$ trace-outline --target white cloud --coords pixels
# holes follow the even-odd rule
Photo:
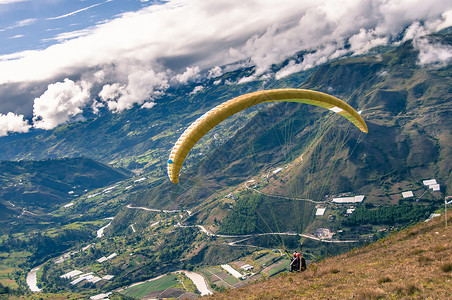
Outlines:
[[[64,81],[49,85],[47,91],[42,95],[34,100],[33,115],[34,127],[42,129],[51,129],[70,120],[71,117],[74,117],[82,113],[82,109],[87,105],[90,99],[89,87],[86,82],[76,83],[66,78]]]
[[[29,125],[28,121],[24,120],[24,116],[22,115],[17,115],[11,112],[10,112],[5,115],[0,113],[0,136],[5,136],[9,133],[17,132],[22,133],[28,132],[31,127],[31,125]]]
[[[452,26],[452,10],[448,10],[442,14],[442,16],[444,20],[439,22],[438,23],[437,28],[436,26],[435,30],[441,30]]]
[[[419,65],[427,65],[444,66],[452,61],[452,46],[440,44],[441,43],[430,43],[427,38],[421,38],[413,41],[414,46],[419,50]]]
[[[33,24],[38,20],[35,18],[30,18],[22,20],[21,20],[16,23],[15,26],[15,27],[19,27],[28,26]]]
[[[62,15],[55,17],[48,18],[47,20],[53,20],[65,18],[79,13],[90,9],[95,7],[106,3],[109,2],[114,1],[112,0],[107,0],[107,1],[100,3],[95,4],[78,10]]]
[[[150,109],[155,106],[155,102],[146,102],[140,107],[143,109]]]
[[[27,26],[34,24],[37,20],[36,18],[29,18],[27,19],[21,20],[16,22],[16,23],[11,26],[7,27],[3,29],[0,29],[0,32],[13,29],[16,28]]]
[[[282,6],[279,0],[251,0],[239,5],[223,0],[212,2],[197,0],[173,0],[161,5],[153,5],[136,12],[124,14],[118,18],[89,29],[89,33],[85,31],[60,35],[55,38],[72,39],[40,51],[28,52],[26,56],[12,61],[0,62],[0,68],[4,70],[0,76],[0,83],[29,81],[39,79],[47,79],[96,66],[128,63],[132,60],[138,64],[146,62],[145,67],[152,65],[156,72],[167,68],[183,70],[196,67],[207,69],[233,62],[237,59],[250,59],[257,67],[257,74],[264,72],[271,64],[278,63],[298,51],[313,51],[326,45],[333,45],[339,50],[343,48],[346,42],[352,42],[352,52],[362,53],[374,45],[385,43],[402,33],[405,28],[415,22],[422,20],[431,25],[428,31],[441,28],[451,23],[450,2],[438,0],[428,1],[415,0],[383,1],[340,1],[332,0],[310,1],[286,0]]]
[[[345,1],[328,0],[314,1],[286,0],[283,5],[277,0],[254,0],[238,6],[225,0],[210,2],[198,0],[174,0],[164,4],[147,7],[137,12],[127,13],[118,18],[92,28],[56,36],[63,42],[40,51],[27,52],[22,58],[0,62],[0,83],[23,82],[38,80],[50,80],[56,76],[67,76],[72,72],[81,72],[87,68],[126,64],[132,61],[137,65],[144,64],[146,68],[152,67],[156,73],[169,68],[175,71],[198,67],[202,70],[230,63],[240,59],[248,59],[254,64],[258,75],[266,71],[271,64],[278,63],[299,51],[311,52],[321,48],[336,47],[334,53],[343,49],[346,41],[352,45],[351,51],[360,54],[374,46],[386,43],[401,33],[410,24],[422,20],[431,25],[428,31],[444,27],[451,22],[450,9],[452,5],[445,1]],[[181,83],[186,80],[180,76]]]
[[[275,74],[275,78],[279,80],[280,79],[294,73],[302,71],[303,67],[302,64],[298,64],[293,60],[291,60],[285,67],[280,70]]]
[[[175,78],[177,81],[184,84],[188,82],[189,81],[195,80],[199,78],[200,78],[200,68],[196,66],[197,67],[187,67],[185,72],[181,74],[176,75]]]
[[[445,23],[452,25],[452,10],[451,10],[443,14],[445,22],[441,24],[437,21],[429,22],[422,24],[420,22],[416,22],[409,26],[405,32],[403,41],[412,40],[413,46],[419,50],[418,64],[425,65],[444,66],[452,61],[452,46],[442,44],[437,42],[431,41],[425,36],[434,29],[442,29]]]
[[[21,38],[25,36],[21,34],[17,35],[14,36],[8,38],[11,39]]]
[[[135,103],[140,105],[150,98],[161,95],[169,86],[166,73],[156,73],[152,70],[142,71],[140,70],[132,73],[128,77],[128,82],[125,84],[121,84],[117,83],[104,85],[99,95],[102,101],[106,103],[108,107],[111,111],[118,112],[131,108]],[[150,108],[152,101],[145,104],[145,108]]]
[[[350,45],[350,49],[354,54],[359,55],[367,52],[371,49],[375,47],[380,45],[384,45],[388,44],[389,40],[389,36],[384,36],[380,37],[376,34],[375,30],[367,30],[361,28],[359,32],[348,39]]]
[[[7,4],[19,2],[24,2],[29,1],[31,0],[0,0],[0,5],[5,4]]]
[[[256,75],[250,75],[252,76],[244,77],[238,80],[237,84],[241,84],[254,81],[258,78]]]
[[[80,30],[58,34],[55,36],[51,38],[47,39],[43,39],[42,42],[46,42],[50,41],[55,40],[59,42],[63,42],[68,40],[77,38],[89,35],[91,32],[91,30],[89,29],[83,29],[81,30]]]
[[[419,22],[415,22],[407,28],[404,34],[403,41],[405,41],[415,39],[426,35],[428,32]]]
[[[215,78],[220,76],[223,75],[223,71],[221,67],[217,66],[216,66],[209,70],[209,72],[207,78]]]
[[[203,86],[202,86],[196,86],[190,94],[195,94],[205,89],[204,88]]]
[[[42,50],[14,53],[0,57],[0,88],[14,84],[33,86],[38,83],[47,85],[66,77],[79,76],[94,86],[101,86],[100,102],[86,101],[95,108],[105,104],[111,111],[120,112],[137,104],[150,108],[153,99],[166,91],[170,84],[182,84],[199,79],[202,73],[213,79],[240,66],[256,66],[256,73],[243,80],[254,80],[269,72],[269,66],[282,62],[298,52],[305,53],[301,62],[292,61],[275,75],[279,78],[310,68],[345,54],[362,54],[376,46],[400,41],[400,36],[404,34],[406,38],[427,34],[452,25],[452,2],[441,0],[400,0],[396,1],[378,0],[320,0],[316,1],[300,0],[249,0],[238,3],[228,0],[205,1],[201,0],[170,0],[162,4],[148,6],[138,11],[125,13],[114,19],[84,30],[57,35],[55,39],[61,42]],[[72,116],[59,117],[58,109],[52,109],[36,120],[38,126],[50,127],[65,121]],[[421,61],[430,61],[434,55],[442,59],[448,51],[424,46]],[[34,97],[19,106],[31,106]],[[64,101],[70,101],[70,97],[61,99],[60,105],[64,106]],[[0,4],[12,1],[1,0]],[[79,12],[75,11],[61,17]]]

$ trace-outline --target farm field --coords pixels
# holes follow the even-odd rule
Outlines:
[[[182,287],[180,283],[177,280],[177,274],[170,274],[172,275],[167,275],[158,279],[146,282],[142,284],[127,288],[120,293],[124,295],[132,298],[139,299],[143,298],[148,294],[152,292],[158,291],[162,292],[167,289],[173,287],[178,286]]]
[[[280,260],[263,270],[264,271],[262,272],[271,277],[281,272],[286,271],[289,269],[288,264],[289,266],[288,260]]]

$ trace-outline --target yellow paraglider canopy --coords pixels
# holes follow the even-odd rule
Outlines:
[[[227,118],[247,108],[261,103],[272,102],[293,102],[304,103],[313,105],[323,107],[339,114],[346,118],[362,131],[366,133],[368,132],[367,126],[360,114],[349,105],[343,101],[337,98],[327,94],[315,91],[303,89],[275,89],[273,90],[266,90],[245,94],[225,102],[215,107],[200,117],[185,130],[173,147],[168,160],[168,176],[173,183],[179,183],[179,173],[185,159],[192,147],[210,130]]]

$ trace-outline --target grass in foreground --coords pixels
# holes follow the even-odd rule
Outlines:
[[[444,218],[437,218],[427,222],[423,222],[360,249],[356,249],[342,255],[326,259],[318,263],[309,265],[306,272],[299,274],[283,274],[274,278],[234,290],[212,295],[210,299],[382,299],[393,298],[448,299],[452,293],[452,226],[445,228],[444,223]]]

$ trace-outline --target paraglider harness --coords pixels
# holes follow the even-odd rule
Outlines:
[[[302,248],[300,245],[300,252],[294,252],[291,260],[290,267],[290,272],[296,271],[297,272],[302,272],[306,270],[306,261],[302,254]],[[288,255],[290,255],[288,251],[286,250],[285,250]]]

